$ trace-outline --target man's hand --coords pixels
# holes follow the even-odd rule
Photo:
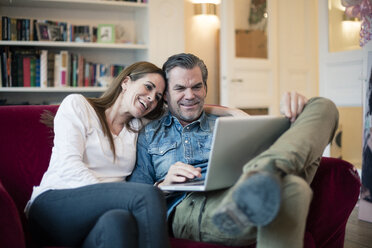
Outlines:
[[[292,92],[285,92],[282,97],[280,104],[280,112],[290,119],[291,122],[294,122],[297,117],[302,111],[308,100],[306,97],[300,94],[295,91],[290,91]]]
[[[175,183],[181,183],[193,178],[198,177],[199,179],[202,175],[201,174],[201,169],[200,167],[196,168],[190,165],[181,162],[177,162],[170,167],[166,176],[163,182],[158,185],[169,185]]]

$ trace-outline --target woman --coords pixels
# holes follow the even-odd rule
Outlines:
[[[37,237],[40,237],[49,244],[65,246],[103,247],[170,247],[165,222],[165,204],[161,193],[156,187],[132,183],[123,183],[131,173],[135,164],[137,134],[142,124],[140,118],[154,119],[161,116],[163,108],[162,97],[166,86],[162,70],[149,62],[138,62],[124,69],[100,98],[87,98],[77,94],[69,95],[63,100],[54,119],[54,145],[49,166],[39,186],[35,187],[26,209],[31,227]]]

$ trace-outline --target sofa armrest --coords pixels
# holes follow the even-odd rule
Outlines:
[[[14,247],[25,248],[25,242],[23,230],[18,212],[14,202],[0,181],[0,247]]]
[[[314,195],[309,211],[307,220],[306,231],[311,233],[317,247],[329,247],[327,248],[343,247],[346,225],[349,217],[355,206],[359,196],[361,183],[358,174],[353,165],[346,161],[340,159],[323,157],[311,185]]]

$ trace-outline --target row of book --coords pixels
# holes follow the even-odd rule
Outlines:
[[[9,41],[58,41],[81,42],[97,42],[97,35],[99,26],[91,25],[77,25],[62,21],[44,20],[17,18],[5,16],[1,16],[1,25],[0,40]],[[112,26],[112,36],[113,34],[112,43],[133,43],[133,37],[128,37],[128,33],[125,31],[125,27],[120,24],[101,24],[106,26]]]
[[[110,82],[125,68],[125,65],[103,64],[89,62],[80,54],[74,54],[64,50],[57,52],[52,52],[47,50],[33,49],[13,48],[5,47],[0,50],[1,61],[0,72],[0,87],[89,87],[93,86],[98,87],[107,87]]]

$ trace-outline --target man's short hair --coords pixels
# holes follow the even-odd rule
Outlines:
[[[164,63],[162,68],[166,76],[166,80],[168,84],[169,75],[169,71],[176,67],[181,67],[181,68],[190,70],[197,66],[200,68],[202,75],[202,79],[205,86],[207,89],[207,84],[208,72],[207,68],[205,64],[201,59],[194,55],[189,53],[181,53],[172,56],[168,58],[166,62]]]

